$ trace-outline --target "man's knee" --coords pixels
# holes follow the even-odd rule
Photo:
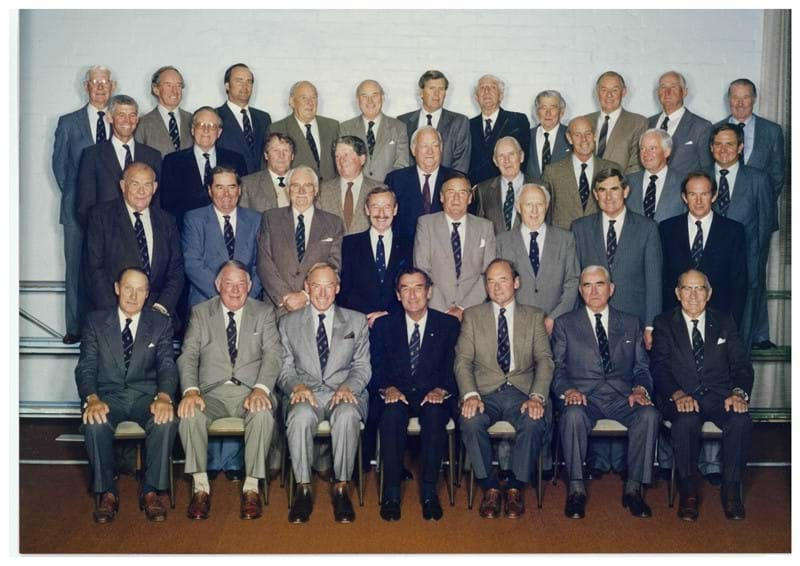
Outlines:
[[[287,417],[286,423],[287,431],[291,432],[296,431],[303,431],[310,428],[315,430],[318,423],[318,416],[312,407],[307,403],[299,403],[290,407]]]
[[[245,423],[245,426],[261,426],[265,425],[269,426],[274,425],[274,416],[271,410],[259,410],[261,411],[247,412],[244,419]]]
[[[358,427],[361,420],[361,414],[356,405],[348,403],[341,403],[333,409],[331,416],[331,426],[337,428],[354,426]]]
[[[111,438],[113,441],[114,429],[109,422],[97,424],[91,423],[84,424],[81,429],[86,440],[95,439],[99,440],[105,438]]]
[[[682,436],[691,434],[696,431],[699,431],[702,424],[702,417],[697,413],[693,412],[691,413],[678,413],[672,422],[671,431],[673,437],[678,436]]]
[[[561,428],[569,430],[579,427],[586,426],[588,423],[588,417],[584,406],[578,405],[571,405],[565,407],[562,412],[560,418]]]
[[[490,424],[490,418],[484,413],[479,413],[469,418],[461,417],[459,422],[462,433],[465,437],[470,437],[479,434],[489,428]]]
[[[753,427],[751,417],[749,413],[735,413],[731,412],[730,416],[726,427],[730,433],[738,434],[749,433]]]
[[[635,413],[638,421],[643,426],[648,428],[653,428],[659,425],[661,418],[660,412],[653,406],[638,406]]]

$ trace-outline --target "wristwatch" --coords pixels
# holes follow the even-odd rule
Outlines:
[[[750,399],[748,394],[742,389],[737,387],[732,390],[732,393],[738,395],[743,398],[745,402],[749,402]]]

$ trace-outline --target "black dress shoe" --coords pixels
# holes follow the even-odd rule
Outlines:
[[[567,498],[565,508],[565,514],[568,518],[577,519],[581,519],[585,517],[586,495],[585,493],[570,493]]]
[[[707,482],[713,486],[717,487],[721,486],[722,482],[722,475],[719,473],[711,473],[704,476]]]
[[[225,475],[228,480],[235,482],[241,482],[244,478],[244,471],[240,469],[238,470],[226,470]]]
[[[346,483],[342,482],[337,484],[334,488],[333,498],[334,516],[335,521],[341,523],[352,523],[355,519],[355,512],[348,494]]]
[[[746,517],[746,512],[740,496],[740,487],[738,483],[728,483],[721,489],[721,501],[726,518],[730,520],[742,520]]]
[[[777,348],[777,345],[769,340],[766,340],[753,344],[752,349],[755,350],[765,350]]]
[[[439,501],[438,496],[435,495],[430,498],[423,501],[422,504],[422,513],[423,519],[437,521],[441,519],[443,515],[442,508]]]
[[[646,504],[640,492],[635,494],[624,494],[622,500],[623,507],[628,508],[631,513],[634,517],[644,518],[648,518],[652,516],[651,508]]]
[[[399,499],[384,499],[381,505],[380,514],[381,518],[386,521],[398,521],[401,517],[401,507]]]
[[[696,521],[699,515],[697,494],[692,493],[680,495],[679,504],[677,515],[679,519],[691,522]]]
[[[304,523],[308,521],[313,509],[313,501],[311,489],[309,484],[301,484],[297,486],[293,502],[288,517],[290,523]]]
[[[403,468],[401,474],[401,481],[413,480],[413,475],[411,471],[404,467]]]
[[[207,470],[207,476],[210,481],[211,481],[215,480],[218,476],[220,471],[219,469],[215,469],[213,470]]]
[[[71,345],[80,342],[82,336],[74,334],[68,333],[63,336],[62,341],[64,344]]]

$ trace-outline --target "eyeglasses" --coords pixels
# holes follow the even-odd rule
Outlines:
[[[220,127],[220,125],[211,123],[203,122],[201,123],[194,123],[193,126],[198,129],[205,130],[218,130]]]
[[[110,87],[113,81],[105,79],[91,79],[87,81],[87,83],[95,87],[100,87],[98,86],[106,87]]]

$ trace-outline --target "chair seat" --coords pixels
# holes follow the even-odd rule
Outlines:
[[[114,435],[115,439],[122,440],[127,440],[144,439],[146,436],[145,430],[137,423],[132,421],[123,421],[117,425]]]
[[[331,423],[327,420],[323,420],[318,424],[317,429],[314,435],[317,437],[330,437],[331,433]],[[363,431],[364,429],[364,423],[362,420],[360,423],[360,430]]]
[[[701,428],[701,433],[704,439],[710,439],[721,438],[723,433],[721,429],[716,426],[712,421],[705,421]],[[663,424],[666,428],[671,430],[672,424],[669,420],[662,420]]]
[[[599,419],[592,430],[592,435],[603,436],[601,435],[609,436],[613,436],[617,435],[622,436],[626,435],[628,429],[622,424],[617,421],[610,419]]]
[[[225,417],[214,420],[208,429],[209,435],[214,436],[218,435],[220,436],[239,435],[244,434],[244,421],[242,418],[234,417]]]
[[[511,423],[507,421],[496,421],[493,425],[489,427],[488,432],[489,436],[494,438],[505,437],[514,437],[516,432],[515,429]]]
[[[410,417],[409,420],[407,430],[407,434],[413,436],[421,434],[421,426],[418,417]],[[449,419],[445,429],[448,433],[455,430],[455,424],[453,419]]]

